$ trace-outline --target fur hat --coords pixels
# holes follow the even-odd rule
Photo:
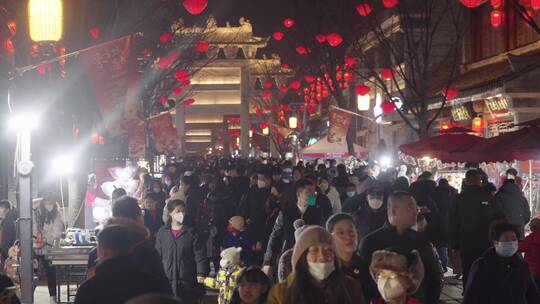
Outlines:
[[[332,236],[326,230],[319,226],[311,225],[313,226],[307,226],[300,234],[297,240],[293,250],[293,254],[291,259],[292,263],[293,269],[294,270],[301,256],[307,251],[310,246],[319,245],[325,245],[330,246],[335,254],[336,248]]]
[[[540,215],[535,217],[529,222],[529,225],[530,229],[534,231],[535,230],[539,228],[540,228]]]
[[[371,276],[376,282],[378,273],[384,270],[390,271],[395,273],[408,291],[414,293],[419,287],[424,277],[424,267],[421,259],[416,249],[409,253],[399,249],[388,249],[386,250],[379,250],[374,252],[372,256],[372,261],[370,267]]]
[[[222,259],[228,261],[228,265],[236,265],[240,264],[240,260],[242,248],[240,247],[229,247],[231,248],[224,249],[220,254],[220,255]]]
[[[243,217],[241,216],[234,216],[229,219],[229,223],[238,231],[244,231],[245,227],[245,221]]]

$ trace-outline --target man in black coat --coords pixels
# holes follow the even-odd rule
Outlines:
[[[317,225],[321,226],[325,223],[324,212],[323,208],[316,203],[316,197],[314,191],[314,186],[312,182],[306,179],[302,179],[296,182],[296,192],[297,198],[295,203],[288,202],[280,212],[274,225],[266,250],[263,263],[263,271],[269,275],[272,275],[272,268],[281,254],[295,245],[295,240],[294,231],[295,233],[294,222],[298,219],[303,219],[306,225]]]
[[[490,246],[488,235],[490,225],[495,215],[495,211],[491,197],[482,187],[481,176],[476,169],[467,171],[462,192],[456,196],[450,214],[450,223],[449,228],[450,246],[454,255],[460,254],[463,271],[463,286],[465,287],[470,269],[474,261],[480,257]]]
[[[382,189],[378,187],[372,187],[367,192],[367,202],[361,204],[357,211],[353,214],[355,219],[359,244],[361,239],[370,233],[382,227],[387,219],[387,210],[384,198],[384,194]]]
[[[519,239],[523,240],[525,236],[524,233],[524,226],[529,223],[531,215],[530,206],[522,191],[513,179],[507,179],[497,193],[494,200],[494,205],[496,213],[503,215],[509,223],[519,227]]]
[[[425,170],[419,177],[418,180],[410,185],[409,192],[412,194],[421,210],[420,211],[425,217],[428,224],[426,232],[430,240],[435,246],[439,247],[443,238],[442,225],[443,220],[439,210],[437,201],[438,197],[437,192],[437,185],[433,179],[433,174]]]
[[[419,233],[410,229],[416,224],[418,212],[418,207],[414,199],[408,192],[393,192],[388,199],[388,220],[383,227],[373,232],[362,239],[359,248],[359,253],[365,265],[364,273],[370,273],[368,268],[371,263],[372,256],[375,251],[395,247],[400,247],[409,252],[413,250],[418,250],[424,266],[425,272],[424,279],[419,289],[414,295],[421,303],[428,304],[437,304],[439,299],[442,283],[442,277],[437,264],[431,245],[428,240]],[[370,303],[371,299],[378,296],[378,290],[373,280],[370,280],[368,286],[363,286],[366,299],[366,303]]]
[[[129,254],[130,248],[136,243],[136,239],[132,237],[132,233],[126,227],[118,225],[109,225],[102,230],[98,236],[98,254],[100,262],[97,267],[95,276],[87,280],[79,288],[75,300],[75,304],[92,304],[96,303],[107,304],[123,303],[135,297],[148,293],[171,293],[160,282],[158,278],[142,271],[135,265]]]

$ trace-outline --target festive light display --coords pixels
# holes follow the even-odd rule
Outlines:
[[[183,3],[183,7],[192,15],[198,15],[202,13],[206,8],[208,4],[208,0],[184,0]]]
[[[284,37],[284,33],[280,32],[274,32],[276,33],[272,33],[274,34],[272,35],[275,40],[277,41],[281,41]]]
[[[28,4],[29,27],[30,37],[34,42],[51,41],[58,41],[62,38],[63,9],[61,0],[30,0]]]
[[[294,26],[295,22],[293,19],[289,18],[288,18],[283,21],[283,25],[287,28],[290,28]]]
[[[469,8],[475,8],[479,6],[482,2],[482,0],[460,0],[461,3],[465,6]]]
[[[363,17],[368,16],[372,11],[372,7],[370,4],[366,3],[361,3],[356,6],[356,9],[359,15]]]
[[[444,95],[447,100],[452,100],[458,97],[459,93],[457,89],[453,87],[450,87],[445,90],[442,91],[443,97]]]
[[[391,8],[397,5],[399,1],[397,0],[382,0],[383,5],[387,8]]]
[[[503,15],[502,11],[498,10],[493,10],[491,13],[490,18],[490,22],[493,27],[498,27],[502,25],[503,21]]]
[[[343,41],[343,39],[339,34],[335,33],[331,33],[326,36],[327,41],[330,46],[335,47],[339,46]]]
[[[196,45],[197,50],[201,53],[205,53],[208,49],[209,47],[209,43],[207,41],[201,40],[197,42]]]
[[[364,96],[370,93],[371,89],[369,86],[362,84],[355,87],[355,91],[358,95],[363,96]]]
[[[381,70],[380,75],[380,77],[384,79],[385,80],[389,80],[393,78],[395,74],[393,70],[389,68],[384,68],[386,69]]]

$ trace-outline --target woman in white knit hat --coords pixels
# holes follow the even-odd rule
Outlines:
[[[276,285],[270,291],[267,304],[315,304],[319,303],[340,304],[363,304],[364,300],[361,285],[353,279],[344,275],[340,269],[339,260],[337,256],[334,242],[331,235],[320,226],[308,226],[300,235],[294,247],[292,258],[293,272],[288,276],[287,280]]]

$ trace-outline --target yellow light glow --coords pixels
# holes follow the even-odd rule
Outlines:
[[[211,142],[211,138],[209,137],[193,137],[189,138],[186,138],[186,142],[189,143],[209,143]]]
[[[212,135],[212,131],[209,129],[194,129],[196,130],[191,130],[187,131],[185,135],[188,136],[210,136]]]
[[[363,96],[359,95],[357,95],[357,107],[359,111],[369,111],[370,107],[370,98],[369,94],[367,94]]]
[[[269,133],[269,128],[267,127],[263,128],[262,131],[263,135],[268,135]]]
[[[250,138],[253,137],[253,131],[251,130],[249,130],[249,136]]]
[[[289,127],[292,129],[296,129],[298,126],[298,122],[297,117],[293,116],[292,115],[289,119]]]
[[[31,39],[36,42],[49,41],[59,41],[62,36],[63,10],[61,0],[30,0],[28,5],[29,27]]]
[[[236,142],[239,147],[240,143],[240,138],[238,138],[240,137],[236,138]]]
[[[223,116],[221,115],[188,115],[186,118],[186,123],[189,124],[195,124],[200,123],[198,124],[211,123],[223,123]]]

